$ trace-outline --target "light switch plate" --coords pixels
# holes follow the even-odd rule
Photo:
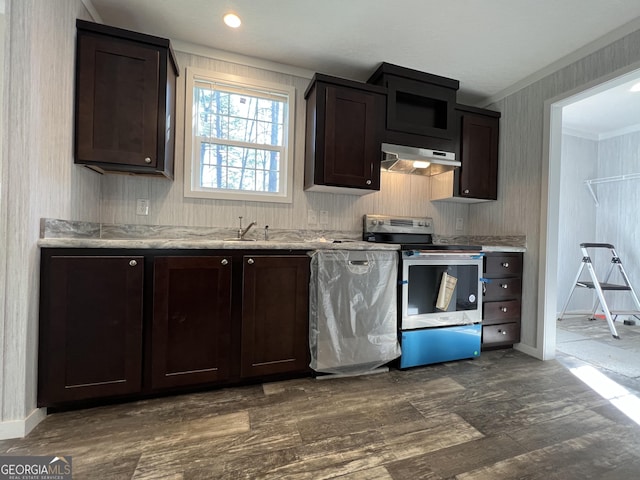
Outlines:
[[[456,223],[455,227],[456,231],[460,231],[463,230],[464,225],[463,222],[463,218],[459,217],[457,218],[456,219]]]

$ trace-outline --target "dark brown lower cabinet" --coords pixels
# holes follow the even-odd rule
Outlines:
[[[483,276],[488,282],[484,284],[483,301],[483,309],[482,348],[507,348],[520,341],[521,311],[522,279],[523,254],[518,252],[487,252],[484,258],[484,271]]]
[[[41,298],[38,405],[46,406],[69,402],[138,393],[142,386],[142,355],[144,258],[139,256],[84,256],[53,255],[43,258],[41,276]]]
[[[229,378],[231,339],[231,256],[204,256],[185,257],[175,256],[171,257],[155,257],[154,264],[153,315],[151,348],[152,352],[152,389],[216,382]]]
[[[308,256],[268,256],[255,255],[243,257],[242,328],[241,377],[250,377],[307,370],[309,364],[308,351],[308,309],[310,265]]]
[[[268,380],[270,376],[300,375],[309,371],[308,324],[309,258],[304,251],[192,250],[150,250],[43,248],[41,253],[41,277],[38,405],[44,407],[80,406],[109,399],[127,399],[192,388],[237,384],[245,381]]]

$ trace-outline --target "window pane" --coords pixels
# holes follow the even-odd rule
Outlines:
[[[263,98],[253,95],[244,95],[236,93],[226,92],[214,87],[195,87],[194,100],[194,108],[197,113],[196,121],[196,135],[204,137],[226,139],[250,143],[255,143],[282,146],[285,102]]]
[[[185,187],[197,197],[206,196],[209,189],[213,198],[222,198],[241,199],[242,192],[265,193],[265,201],[290,202],[291,175],[287,166],[292,160],[287,148],[287,134],[289,130],[289,100],[294,101],[295,90],[290,87],[281,86],[241,78],[236,85],[234,76],[203,73],[192,76],[193,96],[192,111],[186,113],[193,126],[190,158],[189,169],[193,187]],[[256,202],[262,195],[246,196]],[[225,190],[229,190],[229,196],[225,198]]]
[[[200,150],[201,176],[201,187],[247,191],[279,192],[279,185],[281,158],[281,152],[261,149],[202,142]]]

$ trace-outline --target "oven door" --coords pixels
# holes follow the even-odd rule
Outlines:
[[[401,273],[401,316],[400,329],[404,330],[480,323],[482,318],[482,286],[481,282],[482,266],[482,254],[449,254],[421,252],[408,257],[403,254]]]

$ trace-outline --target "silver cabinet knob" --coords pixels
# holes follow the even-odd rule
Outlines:
[[[135,260],[131,260],[130,259],[129,264],[131,267],[135,267],[137,265],[137,261]]]
[[[150,157],[147,157],[144,159],[145,163],[150,164],[152,161]]]
[[[227,265],[229,263],[227,259],[222,259],[221,262],[222,265]]]
[[[504,268],[508,268],[509,267],[509,263],[507,262],[503,262],[502,265]]]
[[[508,311],[507,307],[500,307],[500,310],[504,313],[506,313]]]
[[[371,185],[372,181],[370,180],[366,180],[366,185]]]
[[[250,258],[247,261],[248,264],[251,265],[255,263],[254,259]]]
[[[508,333],[504,330],[499,330],[501,331],[498,331],[504,335],[505,335]]]
[[[468,189],[466,189],[462,192],[465,194],[469,194],[470,192],[470,190]]]
[[[506,289],[508,288],[508,284],[501,284],[501,288]]]

